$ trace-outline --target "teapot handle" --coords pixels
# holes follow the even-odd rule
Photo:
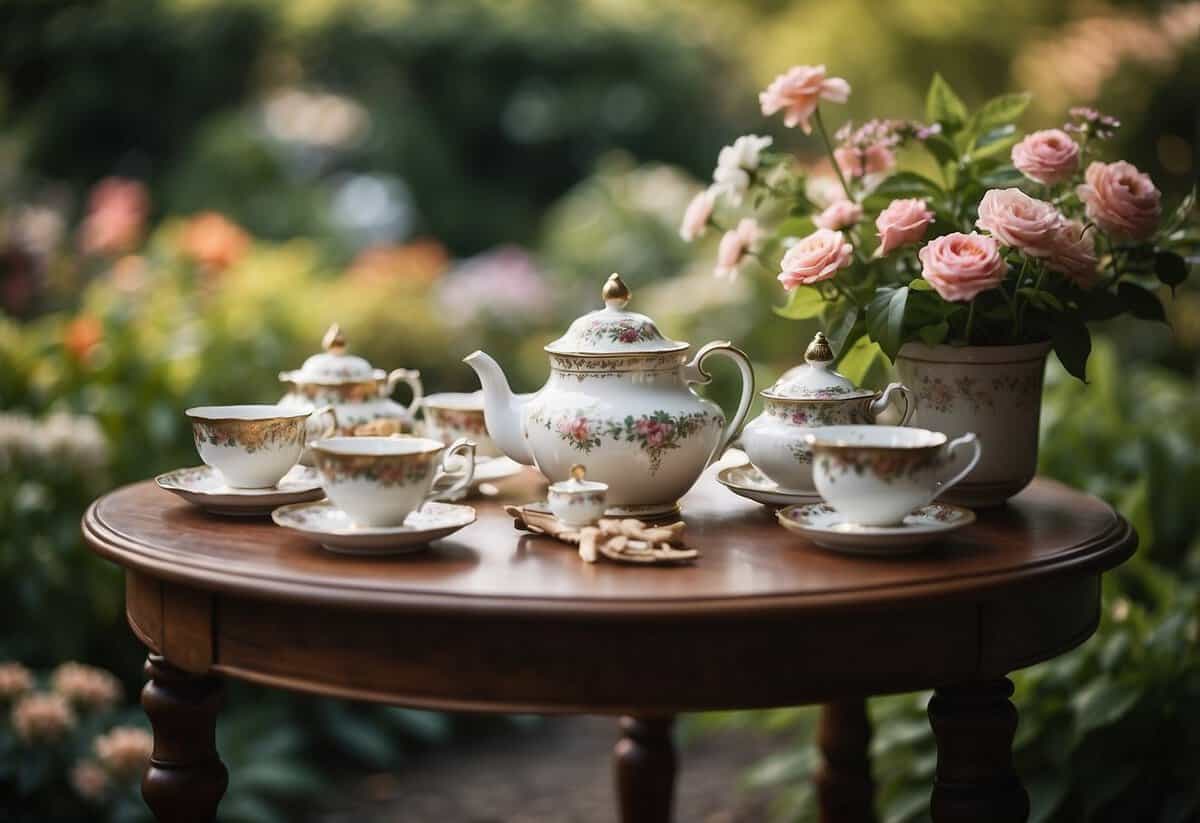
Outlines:
[[[704,361],[711,355],[721,355],[733,361],[740,371],[742,382],[742,390],[737,409],[733,416],[723,430],[720,438],[708,461],[708,465],[720,458],[740,432],[752,400],[754,389],[754,378],[752,366],[746,354],[732,345],[730,341],[713,341],[701,347],[691,361],[683,367],[683,378],[687,383],[705,385],[711,381],[711,377],[703,368]]]
[[[423,398],[423,387],[419,371],[401,368],[391,370],[386,379],[386,394],[390,397],[398,383],[402,381],[408,385],[412,393],[412,399],[407,408],[408,413],[414,416]]]
[[[892,394],[897,392],[903,397],[905,404],[904,411],[901,419],[897,425],[902,426],[907,426],[911,420],[917,408],[917,401],[915,393],[906,386],[898,382],[892,382],[870,403],[870,410],[873,422],[888,406],[891,401]]]

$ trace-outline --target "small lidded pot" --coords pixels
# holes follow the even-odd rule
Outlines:
[[[804,437],[814,428],[835,425],[873,424],[898,392],[906,404],[899,425],[906,425],[915,411],[916,395],[901,383],[891,383],[881,393],[856,387],[850,380],[832,369],[834,354],[824,334],[818,332],[805,352],[805,364],[790,368],[771,386],[759,393],[764,400],[764,412],[746,426],[740,440],[741,446],[754,465],[784,491],[815,495],[812,473],[812,455]]]
[[[279,405],[297,409],[311,409],[332,406],[338,421],[338,433],[342,435],[384,435],[413,432],[414,415],[424,393],[419,372],[407,369],[395,369],[390,372],[374,368],[364,359],[347,353],[346,341],[338,325],[334,323],[327,332],[322,342],[324,352],[309,357],[299,370],[280,372],[279,379],[288,385],[288,391]],[[396,387],[401,382],[408,385],[412,393],[412,399],[407,407],[390,398]],[[318,427],[310,417],[310,439],[318,439]]]
[[[603,516],[607,507],[608,484],[585,480],[585,467],[576,463],[570,470],[570,479],[551,484],[548,489],[548,504],[555,517],[565,525],[575,528],[581,528],[593,525]]]

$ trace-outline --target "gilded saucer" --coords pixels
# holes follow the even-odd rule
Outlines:
[[[974,522],[976,517],[972,510],[947,503],[935,502],[915,510],[899,526],[865,526],[846,522],[843,516],[826,503],[810,504],[791,506],[776,513],[777,518],[785,529],[802,535],[821,547],[848,554],[883,556],[915,552]]]
[[[314,469],[298,465],[289,470],[274,488],[244,489],[230,487],[217,469],[207,466],[200,466],[178,469],[158,475],[155,479],[160,487],[211,513],[234,516],[266,516],[279,506],[318,500],[325,496],[319,476]]]
[[[717,473],[716,480],[737,495],[768,506],[780,507],[820,501],[819,495],[814,491],[810,493],[786,491],[782,489],[750,462],[742,465],[726,468]]]
[[[422,550],[432,541],[445,537],[474,522],[477,514],[471,506],[434,502],[427,502],[417,511],[410,513],[402,525],[390,527],[356,526],[347,515],[327,499],[314,502],[283,506],[272,512],[271,518],[277,525],[317,542],[330,551],[343,554],[366,555],[402,554]]]

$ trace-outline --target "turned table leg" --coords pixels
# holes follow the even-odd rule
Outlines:
[[[822,755],[822,762],[815,777],[821,823],[874,823],[876,819],[874,804],[874,784],[872,780],[868,747],[871,734],[865,699],[850,699],[822,705],[817,734],[818,745]]]
[[[626,717],[620,719],[622,736],[614,748],[614,767],[621,823],[671,823],[676,764],[676,757],[671,734],[674,720],[672,716],[648,717]]]
[[[934,823],[1023,823],[1029,815],[1029,798],[1013,766],[1011,748],[1018,722],[1017,711],[1009,699],[1014,689],[1007,677],[938,689],[929,704],[928,711],[938,750],[936,778],[931,800],[931,816]]]
[[[145,665],[145,673],[149,679],[142,692],[141,703],[153,726],[154,744],[150,764],[142,783],[142,795],[160,823],[213,823],[217,807],[227,787],[228,774],[218,755],[215,743],[215,723],[221,700],[222,684],[216,676],[191,674],[176,667],[157,654],[150,654]]]

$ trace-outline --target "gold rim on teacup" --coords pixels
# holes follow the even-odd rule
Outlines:
[[[191,407],[185,410],[185,415],[191,419],[212,423],[239,422],[265,422],[275,420],[306,418],[313,414],[313,410],[287,408],[276,404],[234,404],[232,405],[211,405]],[[233,410],[246,410],[241,412]]]
[[[312,442],[308,446],[315,452],[334,457],[412,457],[433,454],[448,447],[440,441],[424,437],[400,434],[383,436],[344,436],[323,438]]]
[[[843,425],[821,427],[804,436],[803,440],[811,451],[900,451],[915,453],[939,449],[947,443],[949,438],[943,433],[925,429],[897,426],[883,426],[871,424]],[[920,443],[883,442],[856,442],[846,439],[846,430],[853,430],[856,435],[864,435],[868,437],[891,435],[920,437],[927,441]]]

